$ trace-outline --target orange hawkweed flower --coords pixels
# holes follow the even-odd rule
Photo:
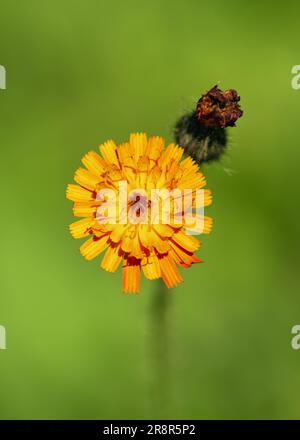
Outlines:
[[[164,141],[160,136],[147,138],[145,134],[131,134],[129,141],[118,146],[110,139],[99,147],[101,156],[92,150],[81,159],[85,167],[77,169],[74,179],[78,185],[69,184],[67,190],[67,198],[74,202],[74,216],[83,218],[70,225],[70,232],[75,239],[90,236],[80,248],[81,253],[89,261],[105,251],[101,264],[102,268],[110,272],[115,272],[122,260],[123,292],[139,292],[140,276],[141,269],[146,277],[151,280],[161,278],[170,289],[183,281],[178,269],[178,265],[185,268],[202,261],[194,254],[200,246],[200,241],[189,232],[196,219],[201,221],[201,232],[209,234],[212,224],[212,219],[196,212],[192,215],[192,209],[210,205],[212,199],[210,190],[202,189],[206,184],[204,177],[193,160],[189,156],[181,161],[184,150],[173,143],[164,148]],[[159,215],[154,217],[153,191],[167,190],[167,194],[177,191],[172,199],[172,203],[164,197],[158,199],[158,205],[167,216]],[[200,189],[202,193],[201,206],[197,202],[197,193]],[[181,192],[189,194],[183,205]],[[124,183],[130,194],[128,198],[124,193]],[[130,211],[134,221],[128,221],[128,215]],[[114,197],[110,197],[110,192],[114,192]],[[112,214],[116,215],[117,221]]]

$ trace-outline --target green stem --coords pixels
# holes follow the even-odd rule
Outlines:
[[[172,292],[167,288],[160,279],[156,283],[152,307],[152,329],[154,360],[155,363],[154,370],[154,407],[160,418],[167,413],[168,405],[170,398],[170,353],[171,349],[170,338],[170,309],[172,296]]]

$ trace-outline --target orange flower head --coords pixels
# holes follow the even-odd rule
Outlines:
[[[100,266],[107,271],[115,272],[122,261],[123,292],[139,292],[141,270],[150,281],[161,277],[169,289],[183,281],[177,266],[186,268],[201,261],[194,253],[200,246],[200,242],[194,235],[202,232],[207,234],[211,231],[212,219],[203,215],[202,209],[210,204],[212,199],[210,190],[203,189],[206,184],[205,179],[195,163],[189,156],[182,160],[184,150],[175,144],[170,144],[165,149],[163,138],[155,136],[147,139],[146,134],[131,134],[129,141],[118,146],[110,140],[99,146],[101,156],[92,150],[83,157],[82,162],[84,166],[76,171],[74,179],[77,185],[69,184],[67,190],[67,198],[74,202],[74,216],[82,218],[70,225],[70,232],[75,239],[90,236],[79,249],[86,260],[91,260],[105,251]]]

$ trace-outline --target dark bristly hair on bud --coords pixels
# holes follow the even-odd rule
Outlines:
[[[226,127],[235,126],[235,122],[244,114],[240,108],[239,103],[240,98],[235,90],[230,89],[223,92],[216,86],[215,86],[200,98],[194,111],[182,116],[176,124],[174,132],[176,142],[185,149],[186,154],[189,155],[199,164],[219,159],[226,149],[227,141]]]

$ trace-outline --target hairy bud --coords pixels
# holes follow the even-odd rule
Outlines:
[[[187,154],[191,156],[198,164],[218,159],[226,149],[227,139],[225,128],[229,126],[235,126],[235,122],[244,114],[238,103],[240,98],[235,90],[231,89],[222,92],[216,85],[201,97],[198,102],[195,111],[182,116],[176,124],[174,132],[176,142],[185,149]]]

